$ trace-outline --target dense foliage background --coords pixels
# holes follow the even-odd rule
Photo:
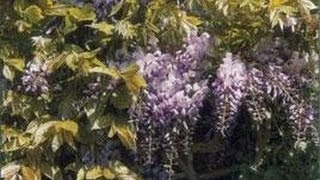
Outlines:
[[[320,179],[319,138],[319,47],[319,2],[308,0],[93,0],[0,0],[0,66],[2,70],[0,77],[1,102],[0,111],[1,150],[0,155],[1,178],[6,179],[215,179],[286,179]]]

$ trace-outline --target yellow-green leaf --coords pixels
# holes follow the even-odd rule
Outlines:
[[[31,24],[27,23],[28,22],[21,20],[19,20],[15,22],[15,26],[17,26],[18,30],[18,32],[23,32],[28,30],[33,26]]]
[[[15,71],[13,69],[6,65],[4,65],[3,70],[3,74],[5,78],[11,81],[13,81],[13,80],[15,76]]]
[[[86,179],[90,180],[91,178],[92,180],[97,179],[103,176],[103,172],[101,168],[102,167],[92,167],[94,168],[90,169],[86,172],[86,177],[85,175]]]
[[[71,132],[73,136],[76,136],[78,132],[78,124],[73,121],[67,120],[65,121],[58,121],[55,125],[55,127],[58,132],[62,130],[66,131]]]
[[[123,21],[120,21],[116,24],[115,29],[118,34],[123,35],[121,36],[125,39],[131,39],[137,35],[136,31],[137,29],[137,25],[134,25],[130,22],[126,20],[121,20]]]
[[[103,169],[103,174],[104,178],[108,179],[106,180],[113,179],[115,178],[115,176],[110,169],[106,168]]]
[[[32,23],[36,23],[44,18],[43,13],[40,7],[39,7],[35,5],[32,5],[28,7],[23,11],[23,16],[29,21]]]
[[[51,16],[66,16],[68,15],[68,11],[71,6],[70,6],[63,4],[57,4],[53,5],[50,9],[46,10],[46,15]]]
[[[105,22],[100,22],[102,23],[97,23],[90,25],[87,26],[98,30],[99,31],[103,32],[106,36],[107,34],[107,36],[112,34],[112,30],[114,29],[114,26]]]
[[[269,3],[269,7],[272,8],[276,8],[283,5],[284,4],[288,2],[288,0],[270,0]]]
[[[298,0],[298,1],[303,8],[307,10],[313,10],[319,8],[310,0]]]
[[[63,138],[61,134],[59,133],[55,135],[54,135],[51,145],[53,152],[55,152],[60,148],[63,143]]]
[[[58,121],[50,121],[40,125],[36,131],[35,131],[33,135],[34,136],[33,145],[29,148],[34,148],[38,146],[40,144],[44,142],[48,139],[48,134],[49,136],[51,132],[48,130],[52,129],[57,122]]]
[[[132,94],[137,95],[140,89],[146,87],[147,85],[147,84],[144,79],[139,73],[139,66],[133,64],[124,69],[120,72],[121,76],[124,80],[128,89]]]
[[[93,73],[99,73],[108,75],[116,79],[120,78],[119,74],[116,69],[112,68],[100,67],[94,67],[88,70],[90,71],[88,72]]]
[[[11,151],[15,151],[26,147],[30,144],[31,140],[30,136],[26,135],[25,133],[19,132],[11,128],[5,126],[1,126],[2,134],[5,139],[6,142],[3,144],[3,148],[1,151],[7,152]]]
[[[11,67],[15,68],[17,70],[22,72],[25,66],[25,64],[24,59],[20,58],[10,58],[10,60],[9,58],[7,62],[6,60],[6,64]]]
[[[93,9],[92,6],[88,5],[85,6],[81,8],[70,8],[68,9],[69,15],[75,19],[77,21],[91,21],[95,19],[95,14]]]
[[[136,150],[136,137],[134,132],[130,126],[130,124],[119,123],[115,122],[114,127],[116,131],[118,137],[125,147],[129,149]]]
[[[114,121],[112,121],[108,134],[108,137],[111,138],[117,133],[117,129],[115,125]]]

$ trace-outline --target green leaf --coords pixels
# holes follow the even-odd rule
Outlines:
[[[13,69],[6,65],[4,65],[3,70],[3,74],[5,78],[11,81],[13,81],[14,77],[15,77],[15,73]]]
[[[122,20],[118,22],[115,27],[116,32],[121,35],[124,39],[131,39],[137,35],[136,30],[137,32],[137,25],[133,25],[133,24],[126,20]]]
[[[104,178],[108,179],[106,180],[114,179],[115,177],[115,176],[110,169],[106,168],[103,169],[103,174]]]
[[[86,179],[90,180],[94,180],[99,178],[103,176],[103,172],[101,168],[102,167],[95,166],[97,167],[94,167],[90,169],[86,172],[86,176],[85,174]]]
[[[121,8],[123,7],[124,1],[125,0],[121,0],[121,1],[116,4],[117,5],[112,6],[112,9],[110,15],[109,13],[109,17],[114,15],[118,13]]]
[[[21,166],[15,163],[10,163],[1,168],[1,171],[0,178],[9,179],[15,178],[15,175],[18,174],[21,169]]]
[[[85,170],[82,168],[78,171],[77,176],[77,180],[84,180],[86,178],[85,175]]]
[[[70,95],[69,95],[62,99],[58,105],[58,113],[59,117],[67,118],[71,118],[76,116],[77,114],[77,112],[75,108],[74,108],[72,104],[75,101],[73,101],[75,97],[74,96],[71,92]]]
[[[302,7],[306,10],[313,10],[319,8],[310,0],[298,0],[298,1]]]
[[[112,30],[114,29],[114,26],[105,22],[100,22],[102,23],[95,23],[91,25],[86,25],[89,27],[94,28],[92,29],[96,29],[101,32],[102,32],[107,36],[112,34]]]
[[[55,135],[54,135],[51,145],[53,152],[55,152],[62,146],[63,142],[63,138],[61,134],[57,134]]]
[[[65,25],[63,30],[65,35],[66,34],[67,34],[76,30],[77,28],[77,24],[71,20],[70,16],[65,16],[64,21]]]
[[[73,136],[76,136],[78,132],[78,124],[73,121],[69,120],[64,120],[66,121],[58,121],[55,125],[55,127],[58,132],[65,131],[71,132]]]
[[[116,79],[120,78],[119,74],[117,70],[113,68],[99,67],[94,67],[88,70],[90,74],[91,73],[98,73],[105,74],[112,77]]]
[[[0,129],[2,132],[3,139],[5,143],[3,145],[3,149],[0,151],[7,152],[20,150],[27,147],[30,143],[31,141],[31,137],[27,134],[23,132],[20,132],[14,129],[10,128],[6,126],[1,126]]]
[[[87,75],[89,73],[95,72],[95,69],[93,68],[100,67],[99,70],[101,70],[101,72],[112,75],[113,72],[105,67],[105,65],[95,57],[97,52],[98,51],[91,51],[93,52],[88,52],[78,53],[74,52],[70,54],[66,57],[66,62],[67,66],[73,70],[73,71],[77,70]]]
[[[121,76],[124,80],[128,89],[133,95],[137,95],[138,94],[140,89],[146,87],[147,85],[147,84],[144,79],[139,73],[139,66],[135,65],[136,64],[131,64],[120,72]]]
[[[49,121],[45,123],[40,125],[36,131],[33,134],[34,137],[33,144],[30,148],[35,148],[49,139],[51,139],[55,140],[54,145],[52,145],[54,150],[59,145],[61,141],[60,137],[56,137],[56,139],[53,138],[60,133],[63,139],[63,142],[67,142],[68,144],[72,146],[73,142],[73,140],[71,141],[68,133],[70,133],[73,137],[77,136],[78,132],[78,125],[74,121],[68,120],[64,120],[66,121]]]
[[[115,131],[118,137],[124,146],[127,148],[135,151],[136,149],[136,137],[134,132],[130,124],[123,123],[118,121],[114,121],[111,128],[113,128],[113,131]],[[110,131],[109,132],[110,134]]]
[[[7,62],[6,60],[6,64],[11,67],[12,67],[21,72],[23,72],[25,66],[24,59],[20,58],[10,58],[10,60],[9,58]]]
[[[46,15],[51,16],[58,16],[63,17],[68,15],[68,11],[71,6],[63,4],[57,4],[53,5],[50,9],[46,10]]]
[[[117,133],[116,125],[115,124],[113,120],[110,127],[110,128],[108,132],[108,137],[111,138]]]
[[[95,15],[94,10],[91,5],[87,5],[81,8],[69,8],[68,11],[69,15],[77,21],[93,21],[95,19]]]
[[[17,25],[18,31],[19,32],[24,32],[28,30],[31,30],[29,29],[33,26],[27,22],[22,20],[19,20],[15,22],[16,27]]]
[[[109,163],[109,168],[116,177],[116,179],[123,180],[133,180],[131,179],[139,180],[141,179],[136,173],[129,169],[129,168],[119,161],[116,161]]]
[[[128,92],[127,88],[123,86],[121,87],[116,89],[116,90],[112,95],[110,98],[110,101],[116,108],[121,109],[125,109],[130,107],[132,103],[132,98]]]
[[[28,7],[23,11],[23,16],[29,21],[32,23],[36,23],[44,18],[42,10],[38,6],[34,5],[32,5]]]

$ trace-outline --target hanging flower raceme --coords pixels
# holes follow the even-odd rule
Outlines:
[[[311,137],[314,142],[318,144],[318,136],[316,132],[316,129],[314,125],[314,111],[313,107],[304,100],[299,91],[294,85],[294,78],[289,76],[285,74],[283,68],[278,66],[269,66],[265,71],[265,75],[266,79],[265,83],[266,85],[267,93],[271,98],[273,100],[278,99],[286,110],[288,116],[289,124],[291,125],[292,129],[293,138],[295,139],[295,146],[298,147],[300,146],[301,142],[306,142],[307,138]]]
[[[22,84],[24,87],[26,92],[37,93],[44,93],[48,92],[49,88],[49,85],[47,80],[49,75],[48,67],[47,66],[44,62],[40,61],[32,61],[27,65],[28,69],[26,70],[21,78],[22,82]]]
[[[136,107],[131,110],[131,118],[136,121],[138,132],[138,143],[141,155],[142,161],[147,164],[152,164],[157,156],[156,150],[163,150],[167,156],[167,160],[175,157],[184,150],[188,148],[193,128],[199,116],[199,109],[202,105],[202,102],[208,90],[206,80],[201,80],[201,70],[205,53],[208,48],[209,35],[205,33],[200,36],[194,35],[188,38],[184,49],[176,52],[174,56],[170,54],[164,54],[159,51],[139,56],[137,63],[148,84],[148,88],[144,91],[142,101],[138,103]]]
[[[236,116],[242,103],[247,109],[255,123],[261,124],[266,120],[271,118],[271,114],[267,108],[271,108],[269,102],[279,104],[282,108],[286,110],[286,114],[288,122],[291,126],[293,138],[295,141],[296,148],[302,142],[306,142],[311,137],[315,143],[318,140],[314,125],[314,110],[311,105],[306,102],[302,97],[301,93],[294,82],[295,82],[295,77],[288,76],[282,67],[271,64],[267,64],[258,69],[253,67],[249,68],[246,68],[244,63],[238,58],[227,52],[227,54],[217,71],[216,79],[213,84],[214,94],[216,104],[215,107],[215,113],[218,120],[216,128],[224,136],[231,132],[232,128],[229,128],[235,123],[237,118]]]
[[[213,90],[215,99],[216,107],[215,105],[216,110],[215,113],[218,119],[217,125],[217,129],[221,132],[223,136],[226,136],[228,132],[231,125],[234,124],[239,107],[242,103],[243,98],[245,95],[245,84],[247,80],[247,71],[245,66],[243,62],[238,57],[234,56],[230,53],[227,53],[220,66],[217,71],[217,77],[213,84]]]
[[[259,125],[263,123],[265,120],[270,118],[270,113],[267,109],[267,105],[265,101],[266,88],[265,83],[265,77],[263,72],[255,68],[253,68],[249,71],[248,71],[246,87],[247,89],[247,95],[245,99],[245,103],[249,112],[251,115],[254,122],[257,126],[255,127],[259,128]]]

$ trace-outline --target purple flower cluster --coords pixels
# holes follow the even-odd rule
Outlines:
[[[26,70],[21,78],[22,82],[22,84],[25,88],[26,93],[27,92],[38,93],[44,93],[48,92],[49,88],[49,85],[47,79],[49,75],[48,69],[46,64],[43,62],[37,61],[33,61],[28,64],[28,69]]]
[[[265,94],[266,90],[264,78],[265,77],[263,72],[255,68],[253,68],[249,71],[248,71],[246,87],[247,89],[247,95],[245,99],[245,103],[249,112],[250,113],[255,124],[258,125],[257,127],[267,119],[270,118],[270,114],[267,109],[267,105],[265,101]]]
[[[314,124],[314,111],[313,107],[304,100],[301,95],[299,89],[295,88],[294,78],[284,74],[284,70],[280,67],[276,66],[270,66],[266,71],[265,76],[267,80],[265,82],[267,89],[266,93],[270,95],[272,99],[280,99],[281,103],[286,110],[288,115],[288,119],[293,131],[293,136],[296,141],[295,145],[299,144],[300,142],[307,141],[308,136],[309,137],[313,138],[314,142],[318,141],[316,131]]]
[[[245,95],[244,89],[247,78],[247,71],[245,66],[243,62],[241,62],[240,58],[232,55],[231,53],[227,53],[220,66],[217,71],[217,77],[213,85],[213,90],[216,102],[216,114],[218,119],[217,128],[225,137],[228,132],[229,128],[233,123],[236,118],[235,117],[242,102],[242,100]]]
[[[244,104],[255,122],[261,123],[265,120],[270,118],[271,114],[267,111],[268,106],[267,102],[276,102],[284,109],[286,109],[289,122],[292,125],[293,137],[297,142],[305,141],[307,137],[315,134],[314,119],[314,109],[302,99],[301,92],[296,87],[294,83],[294,77],[286,75],[284,70],[281,66],[271,65],[271,64],[263,66],[259,69],[252,67],[246,69],[244,63],[237,57],[235,57],[228,53],[217,71],[217,77],[213,84],[215,100],[216,102],[216,114],[218,119],[217,128],[224,136],[229,132],[230,126],[234,124],[236,120],[236,115],[239,111],[239,107]]]
[[[207,80],[201,80],[201,73],[202,61],[208,46],[209,34],[205,33],[199,36],[195,34],[188,38],[183,50],[177,51],[174,56],[170,54],[164,54],[159,51],[152,53],[136,55],[137,63],[148,84],[148,88],[143,93],[143,100],[136,105],[131,111],[131,118],[137,121],[138,135],[138,143],[140,151],[145,155],[144,163],[152,163],[155,155],[155,151],[162,149],[172,156],[177,156],[180,152],[180,150],[188,148],[188,145],[193,128],[199,116],[199,109],[202,105],[202,102],[208,90],[207,84]]]

